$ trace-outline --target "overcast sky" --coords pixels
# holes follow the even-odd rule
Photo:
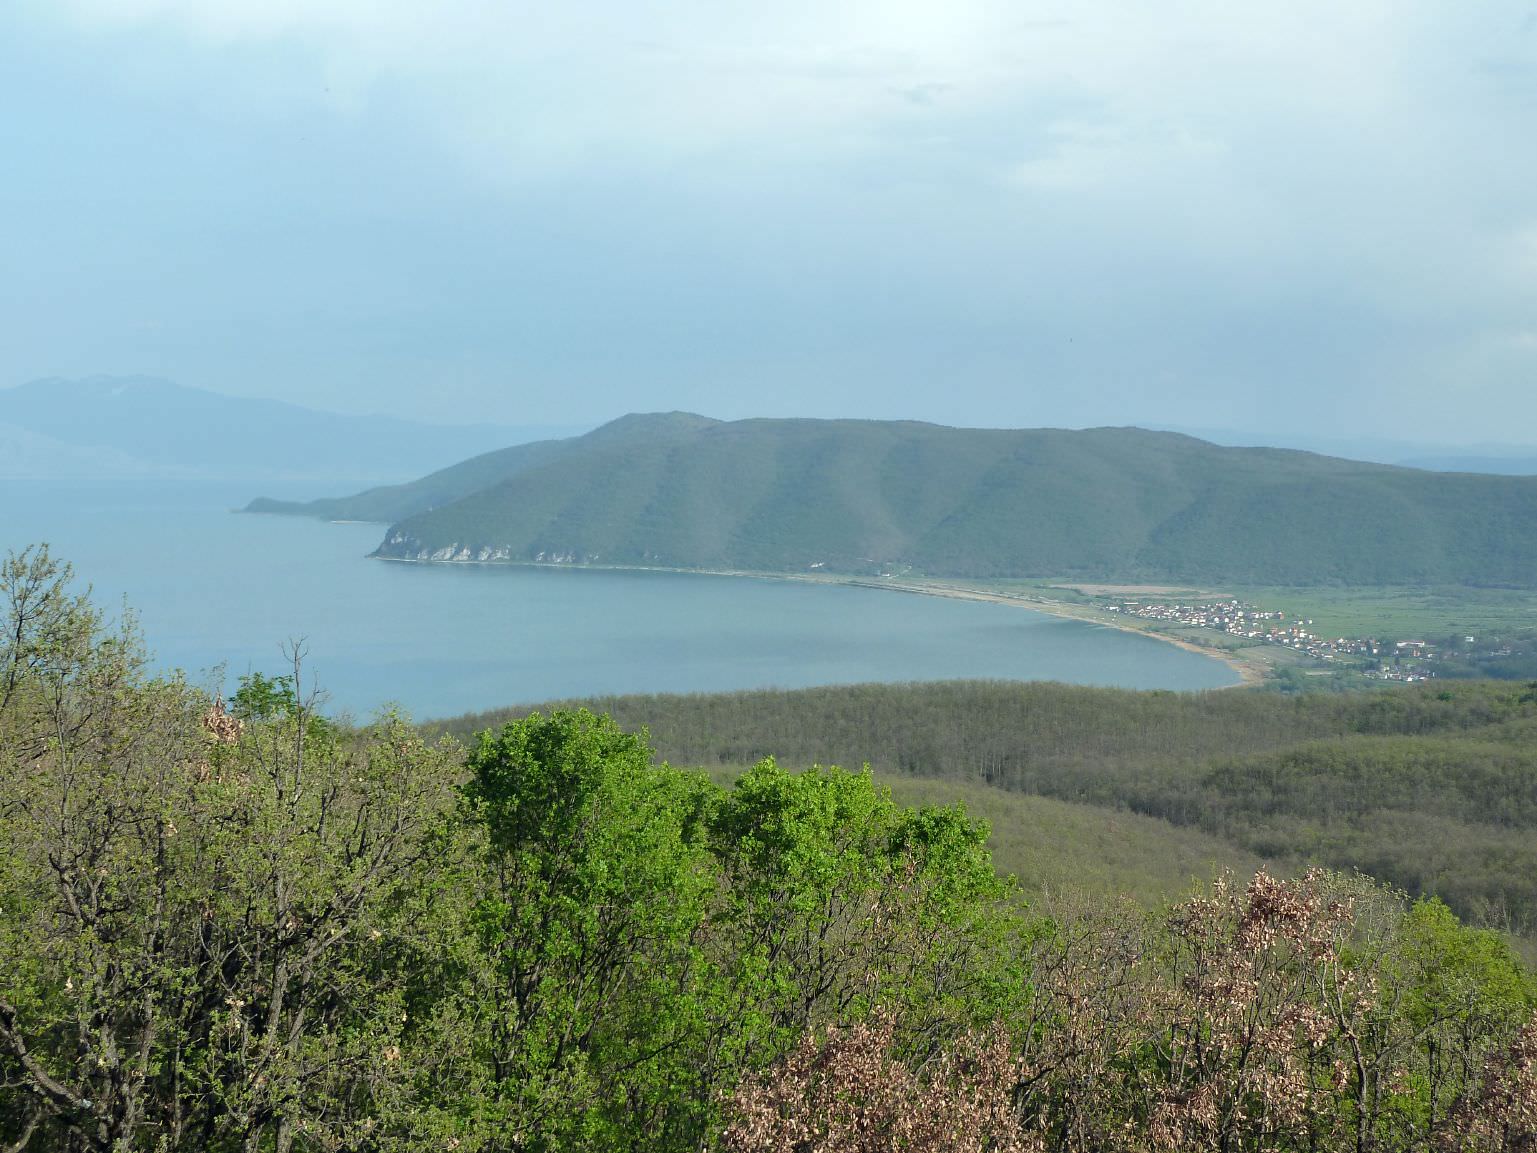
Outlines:
[[[626,411],[683,408],[711,414],[906,417],[982,426],[1146,424],[1326,431],[1437,441],[1537,441],[1537,3],[1140,0],[867,0],[658,0],[5,0],[0,15],[0,386],[48,375],[147,373],[232,393],[428,418],[567,424],[601,421]]]

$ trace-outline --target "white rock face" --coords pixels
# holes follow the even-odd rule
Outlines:
[[[405,532],[395,531],[387,535],[380,549],[382,553],[408,560],[438,563],[480,563],[512,561],[512,548],[507,545],[481,545],[475,546],[454,542],[438,548],[430,548]]]
[[[465,544],[457,541],[437,548],[431,548],[402,530],[388,533],[380,548],[382,554],[407,560],[438,563],[489,563],[513,561],[513,548],[509,545]],[[558,564],[591,563],[597,559],[596,555],[581,557],[574,551],[555,552],[541,551],[532,558],[533,563]]]

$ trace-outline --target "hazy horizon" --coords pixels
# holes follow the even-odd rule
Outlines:
[[[1352,436],[1349,429],[1281,433],[1264,430],[1149,423],[1138,427],[1177,433],[1229,446],[1280,447],[1383,463],[1405,463],[1428,468],[1455,468],[1478,463],[1492,465],[1507,459],[1519,472],[1537,472],[1537,440],[1454,441],[1449,439],[1399,440],[1374,436],[1369,429]],[[349,412],[308,405],[284,398],[245,396],[158,377],[117,376],[105,372],[73,380],[48,377],[19,383],[0,383],[0,435],[8,425],[4,393],[34,390],[41,386],[167,386],[190,393],[238,401],[267,402],[322,416],[340,416],[360,420],[403,420],[428,428],[463,429],[479,425],[488,433],[502,431],[508,434],[505,444],[577,436],[632,413],[614,412],[597,422],[553,423],[544,425],[498,425],[476,420],[474,412],[460,412],[457,417],[434,413],[421,418],[401,417],[371,409]],[[736,418],[721,418],[710,412],[695,413],[712,419],[776,419],[759,413]],[[1008,428],[1000,424],[968,425],[975,428]],[[1105,425],[1054,426],[1075,428],[1106,427]],[[800,413],[781,414],[785,418],[803,418]],[[914,417],[893,417],[894,420],[918,420]]]

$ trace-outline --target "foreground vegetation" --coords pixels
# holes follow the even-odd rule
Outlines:
[[[589,710],[522,716],[463,745],[386,717],[361,730],[328,721],[297,690],[299,675],[247,678],[227,707],[183,680],[149,675],[130,631],[110,632],[44,552],[5,564],[0,672],[0,1138],[12,1150],[676,1150],[1288,1150],[1527,1149],[1537,1138],[1537,985],[1499,935],[1466,927],[1437,900],[1412,901],[1355,873],[1228,881],[1151,914],[1109,898],[1053,893],[1029,903],[993,868],[986,827],[955,806],[903,807],[867,773],[787,770],[765,759],[725,783],[656,762],[645,741]]]
[[[794,691],[600,698],[584,702],[630,728],[647,727],[660,757],[678,765],[741,766],[772,754],[788,765],[868,764],[878,771],[972,784],[1157,818],[1267,859],[1365,871],[1419,895],[1438,895],[1464,918],[1519,934],[1537,932],[1537,686],[1522,682],[1446,682],[1361,694],[1289,696],[1257,692],[1167,693],[1088,688],[1045,683],[973,682],[832,687]],[[446,722],[447,731],[464,734],[505,719],[491,714]]]
[[[1200,830],[1125,811],[1009,791],[973,782],[928,778],[899,773],[873,772],[872,777],[897,803],[911,807],[959,805],[989,826],[988,845],[997,871],[1014,879],[1022,893],[1032,899],[1070,891],[1125,897],[1150,910],[1187,894],[1194,885],[1226,872],[1249,877],[1263,868],[1297,871],[1291,858],[1263,858]]]

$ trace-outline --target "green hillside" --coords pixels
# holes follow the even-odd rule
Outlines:
[[[392,522],[457,501],[529,468],[553,461],[569,449],[569,439],[518,445],[481,454],[408,483],[375,487],[350,497],[320,499],[304,502],[257,498],[246,507],[247,512],[310,516],[331,520]]]
[[[895,570],[960,577],[1063,577],[1317,585],[1468,583],[1529,586],[1537,581],[1537,478],[1445,474],[1347,461],[1294,451],[1221,447],[1181,435],[1124,428],[1083,430],[963,430],[910,422],[759,420],[723,422],[672,414],[626,418],[581,438],[478,459],[415,484],[305,510],[321,515],[372,519],[407,509],[388,532],[377,554],[388,558],[633,565],[687,568],[864,573]]]
[[[1307,695],[1141,692],[1039,683],[985,682],[827,687],[807,690],[598,698],[586,703],[631,728],[646,727],[659,756],[681,765],[743,766],[769,754],[789,766],[869,764],[895,781],[923,778],[975,790],[967,809],[991,821],[1000,841],[1010,838],[1010,824],[1041,820],[994,804],[1000,792],[1070,803],[1062,833],[1036,833],[1036,865],[1011,864],[1021,873],[1059,871],[1070,860],[1125,887],[1124,875],[1141,859],[1155,889],[1183,879],[1221,843],[1236,864],[1254,857],[1362,870],[1418,894],[1437,894],[1465,917],[1527,935],[1537,933],[1537,685],[1482,681],[1405,687],[1371,693]],[[1150,822],[1122,827],[1120,852],[1084,852],[1084,814],[1118,812]],[[463,736],[526,710],[445,721],[445,729]],[[998,847],[1001,861],[1019,852]]]
[[[686,414],[660,414],[623,417],[583,436],[527,443],[483,453],[410,482],[376,487],[350,496],[319,499],[305,502],[258,498],[247,505],[246,512],[306,516],[329,520],[370,521],[389,524],[459,501],[531,470],[563,460],[568,456],[628,443],[654,443],[713,422]]]

